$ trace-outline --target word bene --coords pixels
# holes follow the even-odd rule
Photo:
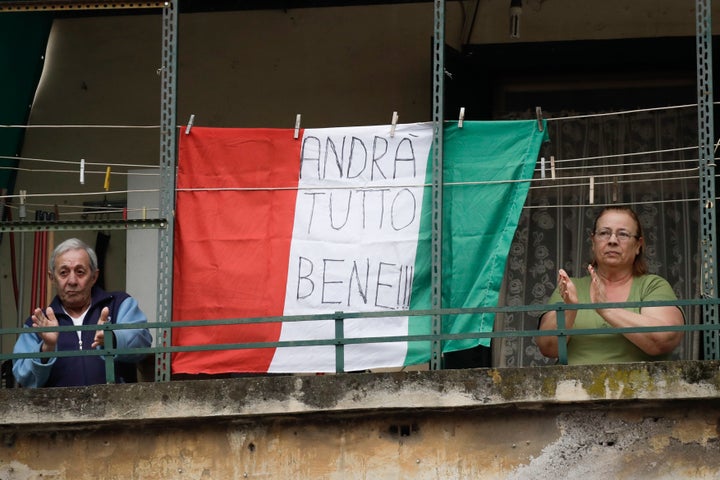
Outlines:
[[[363,310],[367,308],[392,310],[409,309],[415,266],[380,261],[366,257],[362,259],[318,258],[313,259],[301,256],[296,259],[297,264],[296,293],[296,302],[318,307],[332,305],[343,306]]]

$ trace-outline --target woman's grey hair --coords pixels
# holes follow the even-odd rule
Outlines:
[[[85,250],[89,256],[91,273],[98,270],[98,264],[97,255],[91,247],[81,240],[76,238],[70,238],[59,244],[54,250],[49,260],[48,267],[50,272],[54,272],[55,262],[57,256],[61,255],[70,250]]]

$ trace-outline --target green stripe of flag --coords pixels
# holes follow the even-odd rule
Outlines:
[[[443,236],[442,265],[443,271],[442,308],[496,306],[498,299],[508,253],[531,182],[518,180],[531,180],[542,142],[548,140],[547,129],[539,130],[537,120],[520,121],[465,122],[462,129],[454,122],[446,124],[444,131],[443,174]],[[424,197],[411,305],[411,309],[426,309],[431,307],[430,267],[431,263],[431,215],[432,201],[431,188],[427,187]],[[488,332],[493,330],[494,315],[490,314],[448,316],[442,319],[444,333]],[[409,345],[405,365],[428,362],[430,354],[430,342],[414,342]],[[489,346],[489,339],[447,341],[442,348],[445,352],[467,349],[480,345]],[[431,333],[431,318],[410,318],[409,335]],[[426,185],[432,184],[432,157],[428,163]]]

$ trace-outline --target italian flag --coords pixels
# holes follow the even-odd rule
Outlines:
[[[410,124],[349,127],[300,130],[297,139],[293,129],[192,128],[189,134],[180,133],[177,186],[173,299],[173,345],[186,346],[306,340],[335,338],[334,320],[269,322],[182,328],[182,321],[368,312],[401,312],[431,308],[432,123]],[[496,306],[506,260],[546,128],[539,130],[537,121],[465,122],[461,129],[456,123],[445,124],[443,160],[442,307],[449,308]],[[295,372],[336,372],[336,349],[333,344],[177,352],[172,357],[172,373]],[[351,343],[344,347],[344,371],[352,371],[426,363],[431,353],[429,341]],[[399,316],[344,319],[344,338],[400,336],[432,333],[430,316]],[[493,315],[456,315],[442,318],[444,333],[485,332],[493,329]],[[490,344],[488,339],[444,341],[443,352]]]

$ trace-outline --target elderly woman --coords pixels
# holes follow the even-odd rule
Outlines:
[[[629,207],[612,206],[604,209],[596,219],[591,238],[592,263],[587,268],[589,275],[579,278],[571,278],[563,269],[559,270],[558,285],[547,303],[585,304],[669,300],[675,300],[676,296],[668,282],[659,276],[647,273],[647,267],[643,254],[644,241],[641,226],[637,216]],[[588,364],[666,360],[682,339],[683,333],[678,331],[639,332],[638,333],[583,335],[568,336],[568,364]],[[684,324],[684,315],[678,306],[653,306],[638,308],[613,308],[570,310],[565,311],[567,329],[581,329],[648,326],[674,326]],[[558,338],[554,336],[542,336],[535,339],[543,355],[554,358],[558,358]],[[539,330],[557,330],[557,311],[548,311],[541,317]]]

